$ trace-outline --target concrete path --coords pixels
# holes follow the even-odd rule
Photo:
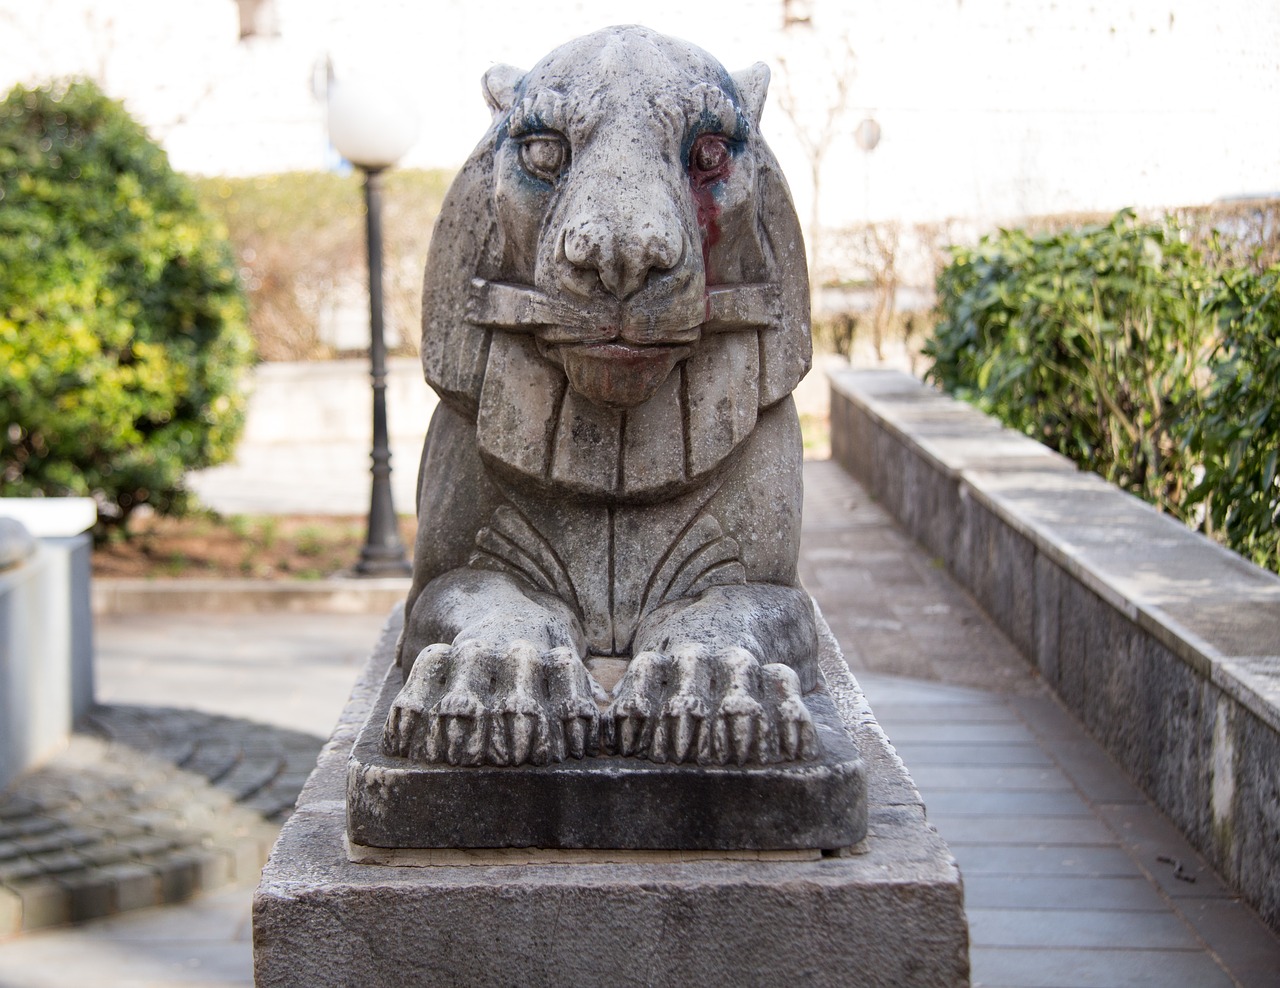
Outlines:
[[[965,877],[975,985],[1081,988],[1088,986],[1268,986],[1280,985],[1280,941],[1227,893],[1205,865],[1032,676],[1027,666],[940,568],[920,552],[838,466],[822,461],[808,464],[802,577],[819,602],[877,714],[923,792],[930,818],[951,845]],[[100,695],[105,702],[183,707],[318,734],[326,733],[350,686],[359,657],[373,642],[383,616],[179,615],[107,618],[98,626]],[[146,910],[73,928],[30,934],[0,944],[0,988],[199,986],[251,985],[250,884],[175,906]]]

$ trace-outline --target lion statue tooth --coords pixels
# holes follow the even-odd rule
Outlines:
[[[700,48],[640,27],[611,27],[567,43],[526,71],[499,64],[483,75],[492,125],[457,177],[436,224],[425,275],[422,350],[425,378],[442,398],[428,431],[421,465],[414,574],[396,657],[405,680],[384,727],[383,751],[418,762],[460,765],[536,765],[600,754],[670,763],[753,765],[817,758],[819,741],[802,696],[818,684],[815,611],[797,579],[802,447],[792,391],[810,364],[809,293],[801,233],[785,182],[758,129],[770,75],[763,63],[732,74]],[[626,665],[607,694],[591,670]]]

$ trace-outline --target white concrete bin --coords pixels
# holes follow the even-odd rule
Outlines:
[[[90,604],[91,529],[96,520],[96,505],[91,498],[1,498],[0,517],[16,520],[34,539],[34,545],[12,555],[0,572],[0,788],[57,749],[66,739],[76,718],[91,706],[94,699],[92,622]]]

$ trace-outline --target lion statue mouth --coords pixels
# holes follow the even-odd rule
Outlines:
[[[691,351],[688,346],[635,346],[617,342],[558,347],[550,353],[561,362],[572,388],[592,402],[606,407],[629,408],[642,404],[656,393],[678,362],[688,356]]]
[[[774,284],[745,284],[710,288],[703,294],[699,312],[688,306],[673,306],[661,315],[637,315],[623,307],[597,313],[580,306],[572,307],[531,287],[474,278],[466,318],[476,326],[534,334],[541,355],[562,367],[573,390],[593,403],[608,408],[633,408],[651,399],[704,334],[778,330],[780,324],[780,289]]]
[[[784,180],[757,127],[769,76],[763,64],[731,75],[699,49],[635,27],[619,27],[576,41],[529,72],[497,65],[485,75],[484,90],[494,121],[456,181],[436,229],[424,284],[422,356],[425,375],[447,406],[474,425],[475,450],[496,477],[586,499],[620,499],[641,503],[691,489],[731,467],[762,415],[783,401],[810,366],[808,294],[803,241]],[[610,77],[634,61],[637,74],[627,85],[599,86],[601,72]]]

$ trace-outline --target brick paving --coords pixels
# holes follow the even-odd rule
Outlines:
[[[42,767],[22,777],[0,797],[0,937],[60,924],[90,920],[133,909],[183,901],[198,893],[255,880],[324,742],[317,736],[188,709],[104,704],[91,711],[66,749]]]
[[[1038,988],[1280,985],[1280,941],[1225,889],[1203,861],[1068,715],[965,593],[835,464],[806,463],[806,519],[801,569],[879,718],[923,793],[930,820],[949,843],[965,877],[974,985]],[[166,795],[163,807],[222,800],[219,826],[240,812],[271,828],[265,794],[284,798],[291,763],[264,724],[277,716],[297,728],[303,706],[339,705],[355,672],[333,657],[354,642],[374,643],[377,617],[297,615],[224,617],[171,615],[115,619],[100,637],[100,663],[109,700],[156,704],[148,708],[120,706],[101,716],[98,735],[76,739],[81,777],[102,770],[114,780],[98,808],[129,806],[129,778]],[[248,909],[255,876],[189,902],[19,937],[0,945],[0,988],[252,985]],[[29,819],[24,856],[56,870],[103,848],[103,869],[120,909],[156,898],[155,856],[182,850],[128,841],[173,834],[155,808],[119,813],[142,831],[114,842],[129,855],[115,860],[87,819],[35,823],[52,815],[32,800],[11,817]],[[163,702],[190,702],[193,695],[228,718],[168,711]],[[196,809],[191,835],[211,819]],[[66,870],[43,875],[61,889]],[[274,750],[274,770],[259,756]],[[59,830],[67,839],[40,841]]]

